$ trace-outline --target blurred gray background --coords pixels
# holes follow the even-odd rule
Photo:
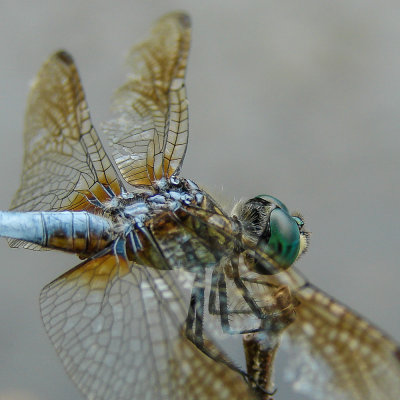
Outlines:
[[[108,117],[109,97],[124,78],[123,57],[132,44],[145,37],[151,24],[163,13],[177,9],[188,10],[193,20],[193,41],[187,78],[190,107],[190,141],[183,172],[230,204],[236,199],[267,193],[277,196],[291,208],[302,212],[312,233],[311,247],[298,266],[317,285],[360,312],[399,341],[400,337],[399,287],[400,283],[400,217],[399,213],[400,193],[400,112],[400,7],[398,1],[351,0],[330,2],[318,0],[295,1],[175,1],[171,0],[31,1],[0,0],[0,209],[7,209],[19,183],[23,153],[22,136],[24,111],[29,82],[48,55],[59,48],[65,48],[73,54],[80,70],[95,125]],[[0,400],[68,400],[82,398],[66,376],[44,331],[39,315],[38,296],[42,287],[79,261],[74,257],[56,253],[40,253],[11,249],[3,239],[0,244]],[[278,379],[279,389],[276,400],[303,397],[290,395],[285,384]]]

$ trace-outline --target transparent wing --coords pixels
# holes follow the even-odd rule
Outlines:
[[[290,363],[287,374],[296,389],[315,399],[370,400],[381,398],[388,400],[397,400],[400,392],[400,347],[377,328],[355,313],[310,284],[294,267],[283,271],[276,262],[265,254],[257,250],[246,250],[239,258],[239,275],[249,295],[260,308],[271,317],[260,321],[273,330],[260,334],[261,339],[267,337],[267,346],[275,344],[271,341],[282,329],[285,333],[285,343],[290,345]],[[243,296],[244,290],[234,284],[228,268],[226,272],[226,281],[225,290],[230,311],[229,320],[230,326],[236,329],[248,330],[260,326],[260,322]],[[190,213],[205,221],[227,239],[233,231],[233,225],[231,220],[222,215],[213,214],[203,210],[190,209]],[[263,265],[265,271],[269,271],[272,275],[260,275],[248,269],[248,259],[246,255],[250,255]]]
[[[25,119],[24,144],[24,162],[21,184],[12,202],[11,208],[19,211],[44,210],[92,210],[96,200],[101,202],[110,198],[110,193],[119,194],[120,190],[115,171],[100,142],[99,138],[92,125],[87,104],[76,67],[70,55],[65,52],[58,52],[49,58],[39,71],[30,91]]]
[[[287,379],[293,382],[294,389],[307,395],[311,398],[321,400],[371,400],[382,398],[389,400],[397,400],[400,392],[400,347],[377,328],[355,313],[306,281],[302,275],[294,268],[279,271],[273,263],[264,255],[258,253],[258,261],[264,260],[266,268],[277,273],[271,276],[259,277],[258,284],[247,285],[253,299],[262,307],[268,308],[272,319],[266,319],[267,326],[280,329],[265,332],[269,341],[280,331],[284,331],[282,348],[289,350],[289,362],[285,372]],[[289,293],[289,298],[283,297],[284,301],[274,301],[269,299],[273,293],[282,294],[279,288],[283,288],[285,293]]]
[[[71,56],[65,52],[57,52],[41,68],[30,91],[25,119],[24,142],[24,163],[21,184],[11,204],[11,209],[20,211],[93,210],[98,204],[121,192],[115,170],[105,152],[91,122],[88,108],[77,70]],[[37,249],[41,247],[19,240],[9,240],[10,246]]]
[[[127,81],[116,93],[113,104],[115,117],[103,126],[105,132],[109,135],[115,161],[124,179],[132,185],[149,185],[163,177],[169,177],[174,173],[178,173],[186,151],[188,136],[188,105],[184,80],[190,41],[191,26],[189,17],[182,13],[172,13],[161,18],[155,25],[149,38],[132,49],[129,60],[132,71]]]
[[[71,378],[88,399],[108,400],[159,399],[177,400],[192,399],[250,399],[247,385],[238,373],[208,357],[190,342],[182,333],[188,307],[183,302],[183,295],[176,285],[172,271],[160,271],[130,263],[123,257],[111,254],[84,262],[44,288],[40,298],[41,312],[46,330]]]
[[[308,395],[313,399],[370,400],[376,399],[395,400],[399,398],[400,388],[400,350],[397,344],[372,325],[310,284],[308,284],[296,292],[296,297],[300,303],[296,308],[296,317],[294,321],[287,329],[283,347],[289,345],[290,363],[287,373],[287,377],[294,382],[295,389]]]

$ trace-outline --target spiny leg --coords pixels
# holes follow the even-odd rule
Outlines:
[[[204,308],[205,297],[204,293],[205,291],[205,272],[206,272],[204,268],[198,268],[195,273],[195,277],[191,294],[189,307],[188,314],[186,321],[186,333],[189,339],[198,347],[202,348],[203,344],[203,330]]]
[[[240,310],[229,310],[228,305],[228,296],[226,283],[225,276],[224,272],[218,271],[215,269],[212,276],[212,284],[210,292],[209,301],[209,311],[210,315],[219,315],[223,332],[231,335],[258,332],[261,328],[253,329],[248,329],[236,330],[231,328],[229,320],[229,315],[236,314],[244,314],[244,312]],[[216,307],[216,301],[217,293],[218,291],[219,308]],[[241,293],[242,296],[242,290]]]

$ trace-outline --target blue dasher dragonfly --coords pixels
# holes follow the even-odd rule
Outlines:
[[[230,216],[205,192],[192,181],[179,176],[188,140],[188,106],[184,80],[190,41],[190,19],[183,13],[172,13],[160,19],[147,40],[133,48],[129,60],[133,71],[114,97],[114,119],[104,124],[104,130],[110,139],[116,169],[106,153],[92,124],[80,80],[73,59],[65,52],[57,52],[44,64],[32,86],[25,121],[25,151],[22,181],[12,203],[12,212],[0,212],[0,234],[9,238],[11,246],[35,249],[56,249],[78,254],[82,262],[45,287],[40,294],[41,313],[45,328],[69,375],[87,399],[247,399],[272,398],[273,389],[270,376],[273,360],[258,368],[259,357],[272,357],[283,334],[297,353],[294,363],[299,363],[296,385],[315,399],[397,399],[400,392],[400,350],[397,344],[382,332],[308,282],[292,265],[307,248],[307,235],[301,215],[291,215],[284,204],[271,196],[263,195],[237,203]],[[238,367],[219,348],[218,337],[243,336],[247,356],[247,372]]]

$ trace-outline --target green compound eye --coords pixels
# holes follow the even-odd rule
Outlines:
[[[243,234],[244,239],[250,244],[250,247],[254,246],[261,252],[269,256],[272,260],[269,262],[262,257],[259,253],[255,253],[253,257],[250,252],[246,254],[247,258],[246,264],[251,270],[263,275],[272,275],[277,273],[281,270],[289,268],[296,260],[297,258],[307,250],[309,237],[309,233],[304,230],[304,221],[301,215],[297,213],[291,215],[285,205],[278,199],[269,195],[263,194],[250,199],[243,203],[238,203],[238,205],[234,210],[234,214],[242,224]]]
[[[269,238],[266,242],[262,236],[258,245],[261,249],[279,263],[282,268],[288,268],[293,264],[299,254],[300,246],[300,234],[298,222],[283,209],[279,208],[276,208],[271,211],[269,222]]]

